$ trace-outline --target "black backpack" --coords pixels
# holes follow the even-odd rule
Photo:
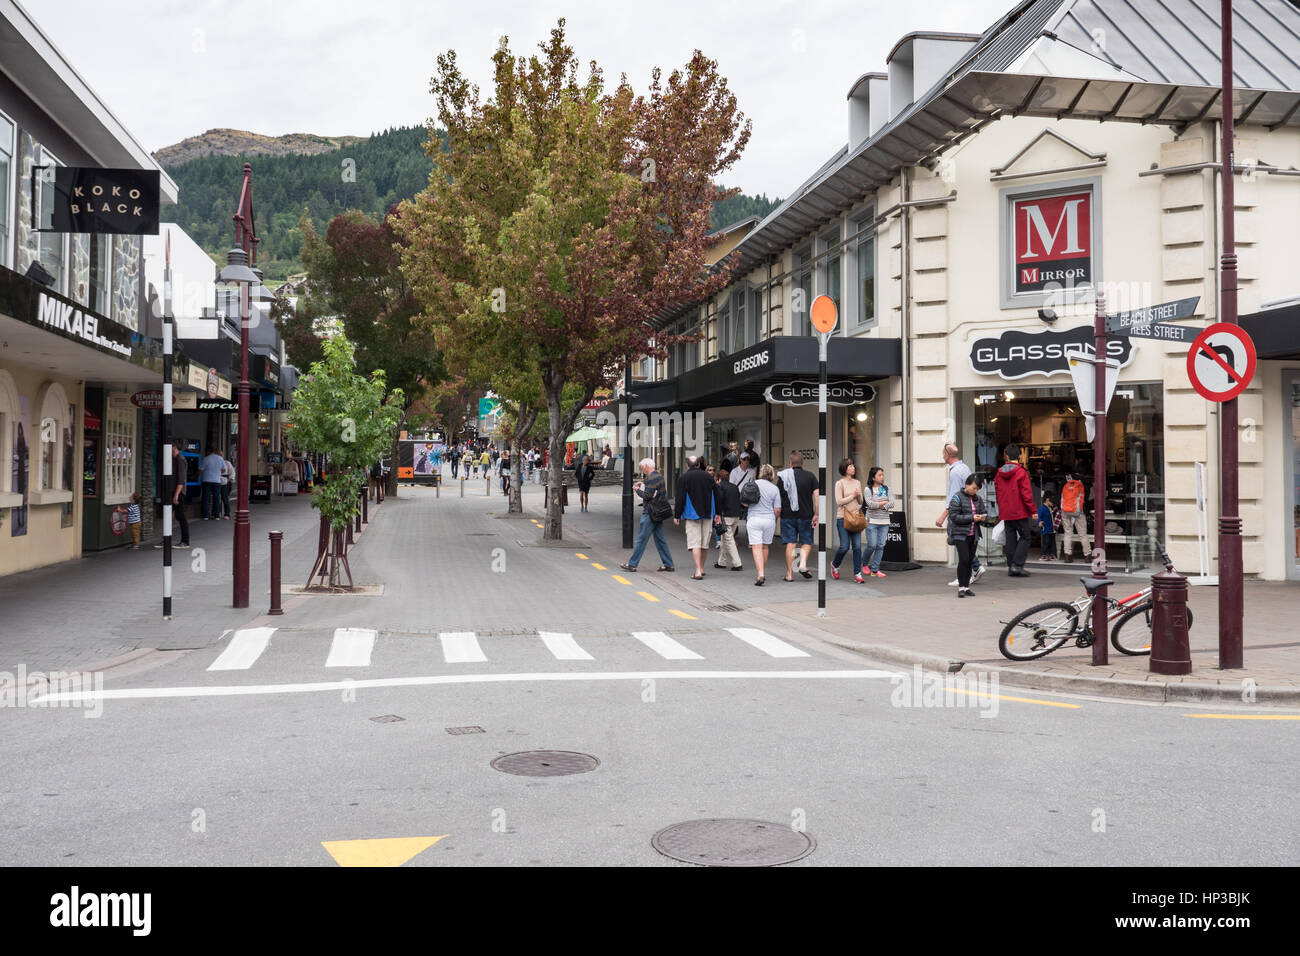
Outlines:
[[[761,496],[755,480],[751,478],[747,478],[744,482],[740,490],[739,498],[742,505],[749,506],[756,504],[760,501]]]

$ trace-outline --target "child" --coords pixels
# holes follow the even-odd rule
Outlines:
[[[1056,561],[1054,502],[1050,494],[1044,493],[1042,497],[1042,502],[1037,510],[1037,525],[1041,538],[1041,561]]]
[[[133,493],[127,511],[127,522],[131,533],[132,543],[129,547],[133,550],[139,550],[141,542],[141,532],[142,522],[140,505],[141,497],[139,493]]]

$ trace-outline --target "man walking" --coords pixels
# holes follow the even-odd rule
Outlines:
[[[806,568],[813,541],[813,532],[818,523],[818,509],[820,493],[817,479],[803,469],[803,455],[796,451],[789,455],[790,467],[778,474],[781,502],[781,536],[786,545],[786,557],[787,573],[784,580],[792,582],[795,569],[806,579],[811,579],[812,573]],[[795,560],[796,548],[799,552],[799,560],[797,568]]]
[[[1023,568],[1029,551],[1032,519],[1036,514],[1031,485],[1027,472],[1019,462],[1020,450],[1018,444],[1010,443],[1004,449],[1004,463],[995,476],[996,499],[998,506],[998,518],[1005,523],[1005,540],[1004,547],[1008,564],[1008,575],[1014,577],[1025,577],[1031,574]]]
[[[949,442],[943,446],[942,458],[947,468],[947,487],[945,502],[950,502],[956,494],[962,491],[972,472],[968,465],[961,460],[958,446]],[[986,569],[975,554],[972,559],[970,583],[975,584],[984,574]],[[944,527],[950,513],[946,506],[934,524],[938,527]],[[953,588],[959,586],[959,580],[956,578],[947,585]],[[960,553],[960,545],[956,548]]]
[[[652,535],[662,564],[658,571],[671,572],[675,570],[662,525],[662,520],[656,522],[651,514],[651,502],[667,496],[663,477],[655,468],[654,459],[645,458],[638,465],[644,479],[634,485],[633,490],[642,500],[643,512],[633,552],[628,561],[620,566],[625,571],[634,572]]]
[[[674,524],[679,525],[685,519],[687,546],[692,554],[695,567],[694,581],[705,577],[704,564],[713,525],[722,523],[719,495],[714,478],[706,472],[703,456],[688,456],[687,468],[679,478],[674,513]]]
[[[741,511],[740,492],[739,487],[731,482],[729,471],[725,463],[717,470],[717,483],[723,524],[720,529],[721,539],[721,552],[714,566],[720,569],[726,567],[722,562],[727,561],[733,571],[743,570],[743,566],[736,543],[736,533]]]
[[[221,498],[222,476],[225,469],[225,459],[209,444],[200,465],[201,495],[201,508],[202,520],[219,520],[221,516]]]
[[[179,445],[173,444],[172,449],[173,460],[172,467],[172,484],[170,490],[172,500],[174,522],[179,523],[181,534],[180,547],[190,547],[188,522],[185,513],[185,497],[188,480],[188,471],[186,459],[181,453]]]

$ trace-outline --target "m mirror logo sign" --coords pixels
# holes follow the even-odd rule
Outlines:
[[[1014,229],[1014,294],[1040,292],[1049,288],[1072,287],[1092,284],[1092,253],[1091,192],[1086,190],[1048,197],[1028,198],[1014,201],[1012,205]]]
[[[1068,354],[1095,355],[1095,330],[1090,326],[1080,326],[1068,330],[1031,333],[1018,330],[1005,330],[995,337],[981,338],[974,341],[969,352],[972,369],[981,374],[996,375],[1008,381],[1034,375],[1048,376],[1069,371]],[[1135,358],[1133,340],[1127,337],[1112,337],[1107,340],[1107,354],[1124,368]]]

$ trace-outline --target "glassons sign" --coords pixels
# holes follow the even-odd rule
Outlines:
[[[1041,292],[1047,289],[1091,285],[1093,281],[1092,256],[1092,191],[1084,190],[1054,196],[1018,199],[1012,202],[1014,257],[1013,294]]]

